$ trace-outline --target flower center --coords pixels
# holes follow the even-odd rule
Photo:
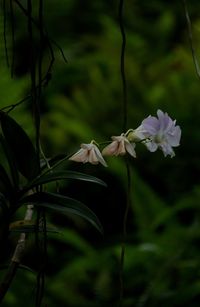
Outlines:
[[[163,142],[164,140],[164,135],[161,133],[157,133],[159,134],[155,135],[154,140],[155,143],[159,143],[158,144]]]

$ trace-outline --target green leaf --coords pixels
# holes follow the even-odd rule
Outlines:
[[[85,181],[99,184],[103,186],[106,186],[106,183],[99,179],[93,176],[88,175],[86,174],[73,171],[61,171],[49,170],[51,171],[47,172],[35,179],[30,183],[28,185],[25,189],[26,191],[38,185],[44,184],[53,181],[67,179],[73,179]]]
[[[19,175],[18,170],[16,165],[16,161],[15,161],[13,152],[10,149],[4,137],[1,134],[0,139],[0,141],[1,143],[5,154],[9,165],[10,170],[13,183],[16,189],[18,188],[19,184]]]
[[[50,238],[52,238],[59,242],[69,245],[83,253],[88,254],[90,254],[94,252],[93,246],[89,244],[86,239],[84,239],[82,235],[71,229],[65,228],[66,229],[62,229],[61,235],[58,236],[58,235],[52,233],[50,234]]]
[[[16,162],[18,169],[24,177],[30,180],[37,176],[40,170],[36,152],[33,145],[31,141],[25,132],[18,123],[5,113],[0,111],[0,118],[2,130],[10,151],[12,152]]]
[[[42,192],[40,193],[36,193],[26,197],[21,200],[22,205],[23,204],[32,204],[35,206],[53,209],[64,213],[70,214],[74,214],[80,216],[90,222],[99,232],[103,233],[103,228],[99,220],[95,214],[89,208],[79,201],[68,197],[56,194],[50,193]]]
[[[0,163],[0,190],[4,195],[9,196],[13,193],[12,192],[13,188],[10,180],[7,173],[6,172],[3,166]]]
[[[2,213],[6,216],[10,215],[9,214],[9,210],[5,196],[0,192],[0,207],[2,211]]]
[[[26,270],[34,274],[36,274],[36,271],[35,271],[29,267],[21,264],[20,263],[18,267],[21,269]],[[7,270],[9,268],[10,264],[4,264],[6,265],[2,265],[0,266],[0,270]]]
[[[25,265],[19,264],[19,267],[20,269],[28,271],[36,275],[38,273],[35,271],[31,268]]]
[[[9,208],[5,197],[1,192],[0,195],[0,244],[2,244],[2,241],[6,242],[8,234],[8,230],[10,214]],[[2,249],[3,251],[3,246]]]
[[[62,162],[66,162],[67,159],[66,156],[67,155],[61,154],[58,155],[52,158],[48,158],[47,160],[49,165],[52,167],[59,162],[59,167],[61,162],[62,165]],[[47,168],[47,166],[46,161],[43,159],[42,158],[40,162],[41,170],[43,170]]]

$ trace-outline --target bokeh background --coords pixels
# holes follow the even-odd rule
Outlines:
[[[135,307],[199,306],[200,294],[200,138],[200,81],[196,75],[191,53],[187,28],[182,2],[158,0],[144,1],[125,1],[124,18],[127,39],[126,56],[126,73],[128,93],[128,126],[135,129],[146,116],[156,114],[157,108],[167,112],[181,126],[182,132],[181,146],[175,150],[177,155],[172,159],[164,157],[161,151],[150,153],[141,145],[137,145],[137,159],[131,159],[132,183],[132,206],[129,213],[124,274],[125,291],[124,306]],[[64,61],[59,49],[54,44],[55,61],[50,82],[44,89],[41,104],[41,134],[43,149],[48,158],[60,153],[69,154],[78,149],[81,142],[88,143],[92,139],[101,142],[109,140],[111,135],[119,135],[122,131],[122,90],[120,72],[120,60],[121,38],[118,21],[118,1],[47,0],[45,4],[44,17],[49,36],[62,48],[68,62]],[[64,167],[94,175],[104,180],[108,185],[107,189],[93,184],[61,181],[59,188],[63,194],[79,199],[94,211],[101,221],[104,228],[103,237],[83,219],[49,212],[48,220],[59,229],[61,233],[48,235],[48,260],[46,276],[45,295],[43,306],[53,307],[57,306],[76,307],[118,306],[119,294],[119,261],[123,214],[125,207],[126,173],[123,158],[107,158],[109,167],[76,164],[67,162]],[[13,78],[6,64],[3,35],[4,34],[2,5],[0,19],[0,108],[17,102],[30,92],[30,68],[27,20],[18,7],[14,4],[15,45]],[[2,306],[34,306],[35,285],[36,279],[35,274],[24,270],[19,270]],[[26,102],[15,109],[11,114],[34,140],[34,126],[30,104]],[[193,28],[193,37],[197,58],[200,58],[200,1],[191,0],[188,6]],[[34,239],[30,236],[22,263],[37,271],[37,254],[35,250]],[[18,235],[10,235],[8,249],[1,251],[5,264],[11,255]],[[9,8],[7,8],[7,31],[8,57],[12,59],[12,43]],[[47,49],[44,56],[44,71],[51,58]],[[49,190],[55,190],[55,186],[51,183]],[[27,1],[20,1],[25,7]],[[34,8],[37,15],[37,3]]]

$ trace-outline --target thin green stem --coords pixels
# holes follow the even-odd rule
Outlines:
[[[127,226],[128,213],[131,205],[131,173],[129,164],[127,158],[125,161],[126,165],[127,183],[126,199],[126,203],[124,215],[123,219],[122,240],[121,246],[120,263],[119,275],[120,287],[119,306],[121,307],[123,306],[124,292],[124,278],[123,276],[124,272],[125,250],[126,246]],[[123,95],[123,131],[127,131],[128,104],[127,97],[127,88],[125,70],[125,57],[126,39],[126,35],[124,27],[123,14],[124,4],[124,0],[119,0],[119,23],[122,39],[121,51],[120,58],[120,67],[122,83]],[[126,132],[128,133],[131,131],[129,130]]]
[[[10,66],[9,61],[8,51],[7,44],[7,37],[6,33],[7,25],[7,19],[6,4],[6,0],[3,0],[3,25],[4,29],[3,29],[4,45],[5,50],[6,62],[8,67]]]
[[[192,28],[191,22],[187,6],[187,4],[186,0],[182,0],[183,5],[186,19],[188,30],[189,39],[190,45],[191,50],[194,64],[197,76],[198,76],[199,79],[200,77],[200,69],[198,61],[195,50],[193,41]]]
[[[10,17],[11,21],[11,27],[12,43],[12,53],[11,70],[11,77],[13,78],[14,73],[15,57],[15,24],[14,15],[13,0],[10,0],[10,11],[11,19]]]
[[[123,97],[123,131],[126,131],[127,127],[127,88],[125,72],[125,54],[126,40],[126,36],[124,27],[123,14],[124,0],[119,0],[119,12],[118,10],[119,18],[119,23],[122,39],[121,51],[120,60],[120,67],[122,83]]]
[[[120,258],[120,301],[119,306],[121,307],[123,306],[124,288],[124,280],[123,275],[124,271],[125,253],[126,246],[127,228],[127,223],[128,215],[131,205],[131,171],[128,160],[126,157],[126,165],[127,183],[127,187],[126,196],[127,194],[126,201],[126,205],[123,220],[122,240]]]

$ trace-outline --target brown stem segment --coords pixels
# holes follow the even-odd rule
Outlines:
[[[16,247],[12,258],[7,271],[1,284],[0,285],[0,303],[2,302],[16,274],[18,268],[21,262],[21,261],[25,248],[26,235],[25,233],[21,233]],[[27,205],[27,208],[26,213],[24,219],[25,221],[29,221],[32,219],[33,211],[33,206],[31,205]]]

